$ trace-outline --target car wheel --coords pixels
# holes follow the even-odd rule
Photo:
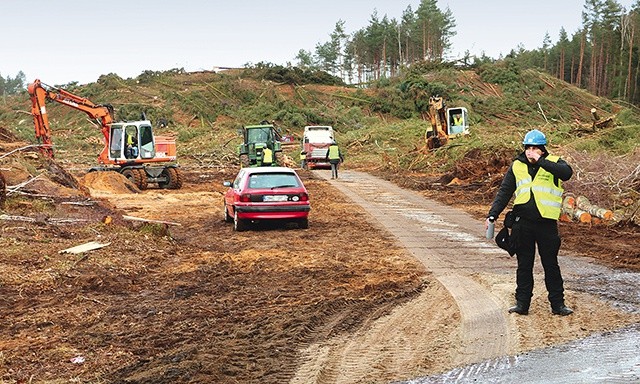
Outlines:
[[[234,222],[234,218],[228,214],[228,209],[223,199],[224,220],[225,222],[229,223]]]
[[[233,220],[234,224],[234,230],[238,232],[244,231],[247,229],[248,225],[247,221],[242,219],[238,219],[238,213],[236,212],[235,211]]]
[[[298,227],[301,229],[308,229],[309,227],[308,217],[303,219],[299,219],[298,222]]]

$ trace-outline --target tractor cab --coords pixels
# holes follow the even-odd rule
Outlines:
[[[243,143],[238,146],[238,153],[242,167],[257,166],[261,166],[263,161],[264,152],[267,148],[271,151],[274,158],[271,165],[279,165],[282,161],[282,148],[275,127],[269,124],[244,126],[242,129]]]
[[[146,120],[142,121],[115,123],[110,125],[109,142],[109,159],[113,160],[128,161],[135,161],[141,159],[153,159],[156,153],[155,150],[154,139],[152,127],[150,122]]]

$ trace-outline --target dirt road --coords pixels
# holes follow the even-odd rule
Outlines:
[[[483,223],[465,212],[424,198],[419,194],[361,172],[345,171],[339,180],[330,180],[331,184],[363,208],[386,230],[393,234],[401,245],[426,266],[453,297],[460,312],[461,324],[457,340],[450,340],[452,363],[458,366],[472,366],[466,371],[455,371],[456,376],[465,380],[459,382],[476,382],[484,377],[505,377],[504,369],[494,376],[488,376],[486,365],[480,370],[470,364],[485,361],[494,362],[524,351],[583,337],[592,332],[609,329],[611,325],[637,322],[640,311],[640,281],[636,273],[624,279],[630,294],[617,297],[614,301],[604,302],[602,295],[606,292],[622,292],[615,288],[603,289],[602,285],[581,284],[582,294],[572,289],[575,281],[590,275],[621,276],[617,272],[601,267],[591,267],[588,261],[564,256],[561,261],[568,285],[567,300],[577,311],[573,316],[565,317],[551,316],[544,290],[536,289],[531,316],[525,317],[507,314],[506,308],[511,304],[515,260],[484,238]],[[365,382],[361,378],[378,363],[396,360],[409,361],[412,354],[421,352],[413,347],[421,335],[419,326],[427,308],[419,298],[396,309],[392,314],[377,321],[367,330],[343,340],[333,340],[310,349],[325,352],[307,356],[308,362],[303,366],[304,376],[308,380],[308,366],[331,367],[330,372],[339,372],[328,381],[324,378],[315,382]],[[626,342],[625,347],[613,345],[608,353],[599,353],[615,361],[615,353],[628,358],[635,344]],[[518,369],[510,369],[511,378],[516,382],[531,378],[530,372],[520,367],[521,376],[517,377]],[[632,374],[624,377],[638,377],[640,367],[622,366],[618,368]],[[629,304],[629,317],[613,308],[623,303]],[[539,265],[536,272],[537,285],[541,285],[543,279]],[[640,341],[640,334],[636,330],[626,336]],[[560,373],[556,370],[548,369],[547,380]],[[371,351],[382,352],[385,357],[371,357]],[[574,356],[575,362],[585,360],[585,356]],[[608,378],[613,378],[614,369],[610,369]],[[439,376],[451,382],[452,376]],[[316,172],[327,179],[328,173]],[[437,379],[416,382],[438,382]],[[601,341],[597,345],[607,345]]]
[[[281,226],[260,226],[238,234],[222,220],[222,181],[233,177],[236,169],[186,171],[185,186],[180,190],[150,189],[141,193],[123,187],[121,174],[109,173],[82,178],[80,183],[91,191],[91,198],[50,183],[32,183],[44,200],[10,199],[4,211],[12,217],[34,216],[34,222],[0,221],[0,304],[3,309],[3,325],[0,329],[0,377],[7,382],[46,382],[61,381],[151,383],[204,382],[291,383],[385,383],[440,374],[474,363],[559,344],[639,321],[631,307],[611,305],[628,303],[623,294],[629,280],[606,270],[578,269],[584,262],[564,257],[568,302],[577,312],[565,318],[550,315],[539,270],[531,314],[522,318],[505,314],[512,297],[514,260],[485,240],[480,221],[469,214],[439,204],[362,173],[347,172],[337,181],[322,180],[325,171],[301,172],[313,200],[309,230],[299,230]],[[70,255],[59,251],[91,240],[110,245],[83,255]],[[122,214],[179,224],[166,226],[122,221]]]

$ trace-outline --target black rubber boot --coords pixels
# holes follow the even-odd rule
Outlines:
[[[528,315],[529,309],[529,305],[526,304],[520,301],[517,301],[515,306],[509,308],[508,311],[510,313],[516,313],[522,315]]]
[[[573,313],[573,310],[572,310],[563,304],[556,306],[552,307],[552,314],[556,315],[565,316],[569,315]]]

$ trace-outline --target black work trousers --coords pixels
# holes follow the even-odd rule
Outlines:
[[[338,170],[340,161],[338,160],[330,160],[330,164],[332,176],[332,179],[337,179],[338,177]]]
[[[518,265],[516,275],[516,300],[523,303],[528,307],[530,303],[533,292],[534,283],[533,270],[535,258],[536,246],[538,250],[543,268],[546,288],[548,292],[548,299],[553,309],[564,304],[564,296],[563,281],[557,257],[561,242],[558,232],[557,222],[550,220],[539,222],[521,220],[518,224],[514,225],[513,231],[518,231],[518,242],[516,252]]]

